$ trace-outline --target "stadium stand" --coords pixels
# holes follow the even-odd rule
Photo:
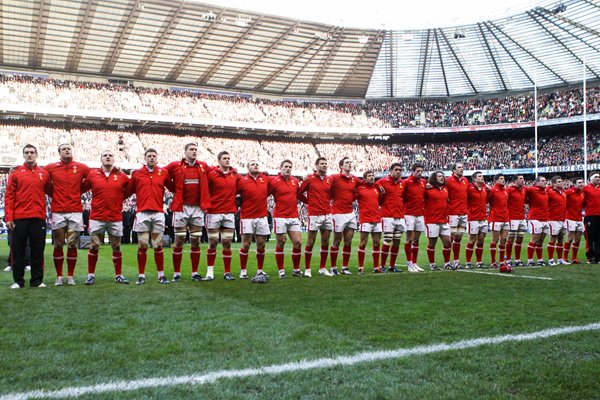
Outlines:
[[[534,98],[529,94],[507,97],[457,101],[435,100],[405,101],[367,101],[363,103],[323,102],[298,102],[280,101],[187,91],[88,82],[46,79],[24,75],[0,75],[0,104],[27,105],[36,105],[58,109],[101,110],[107,113],[133,113],[146,115],[197,118],[213,121],[246,122],[274,125],[329,128],[334,127],[357,128],[449,127],[527,122],[534,120]],[[578,88],[544,93],[538,96],[538,111],[540,119],[552,119],[577,116],[583,114],[582,99],[582,90]],[[587,114],[600,113],[600,86],[594,86],[587,89],[588,103]]]

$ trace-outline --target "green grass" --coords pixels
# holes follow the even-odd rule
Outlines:
[[[498,277],[456,272],[354,276],[297,278],[277,279],[272,252],[266,256],[266,269],[271,277],[269,284],[257,285],[238,279],[230,283],[220,279],[220,252],[214,282],[193,283],[189,278],[189,255],[184,253],[183,282],[164,286],[157,283],[152,255],[148,257],[146,286],[114,285],[109,246],[101,248],[96,283],[92,288],[83,285],[86,273],[86,251],[80,251],[76,273],[77,287],[52,287],[55,276],[49,245],[46,250],[46,289],[7,290],[12,281],[10,273],[0,273],[0,301],[3,309],[0,326],[0,395],[38,389],[50,390],[122,380],[191,375],[226,369],[241,369],[376,350],[386,350],[572,325],[600,322],[600,266],[592,265],[519,269],[514,274],[551,277],[552,281]],[[600,393],[600,332],[593,331],[532,341],[491,346],[340,367],[260,377],[228,379],[205,385],[157,388],[82,396],[89,399],[188,398],[272,398],[469,399],[593,399]],[[132,280],[137,274],[134,246],[124,246],[124,274]],[[166,251],[166,276],[171,277],[170,250]],[[423,237],[419,264],[427,265]],[[233,273],[239,273],[237,253],[234,249]],[[249,272],[255,272],[254,256],[251,252]],[[205,249],[203,245],[201,272],[205,271]],[[6,254],[6,242],[0,242],[0,254]],[[313,272],[317,271],[318,255],[313,258]],[[356,242],[351,266],[355,272]],[[370,253],[365,260],[370,271]]]

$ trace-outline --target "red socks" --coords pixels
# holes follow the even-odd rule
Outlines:
[[[328,255],[328,246],[323,246],[321,247],[320,256],[320,269],[326,268],[326,263]]]
[[[196,274],[198,271],[199,263],[200,261],[201,251],[200,247],[191,247],[190,252],[190,257],[192,274]]]
[[[275,250],[275,255],[276,263],[278,270],[283,270],[284,268],[284,249],[279,247],[276,247]]]
[[[138,272],[140,275],[145,273],[145,269],[147,258],[147,248],[138,248],[137,258],[138,264]]]
[[[96,249],[89,249],[88,254],[88,274],[94,274],[98,258],[98,250]]]
[[[56,247],[53,251],[53,258],[54,264],[57,274],[57,276],[61,276],[63,275],[63,271],[64,253],[62,248],[60,249],[56,249]]]
[[[240,264],[241,270],[246,270],[247,268],[248,254],[248,250],[244,249],[245,248],[240,248],[239,253],[240,260]]]
[[[68,248],[67,251],[67,262],[68,272],[67,276],[73,276],[76,265],[77,259],[77,249],[75,248]]]
[[[159,249],[154,249],[153,254],[154,254],[154,258],[158,273],[159,272],[163,272],[164,270],[164,256],[163,249],[161,248]]]
[[[182,256],[182,254],[183,248],[174,246],[172,250],[172,256],[174,273],[175,273],[179,274],[181,270]]]
[[[258,271],[260,271],[263,269],[265,256],[265,249],[257,249],[256,251],[257,267]]]
[[[359,246],[357,254],[358,258],[358,264],[359,268],[364,268],[365,252],[365,247],[363,247]],[[377,267],[377,265],[374,266]]]
[[[113,250],[112,256],[115,273],[116,276],[122,275],[122,252],[114,252]]]

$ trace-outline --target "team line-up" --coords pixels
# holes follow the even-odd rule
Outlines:
[[[225,150],[218,154],[218,164],[212,167],[197,159],[198,145],[190,142],[184,149],[184,158],[159,167],[157,151],[149,147],[144,154],[145,164],[129,177],[114,164],[114,154],[107,150],[100,153],[101,168],[93,169],[74,160],[72,145],[62,143],[58,148],[60,161],[41,167],[37,166],[37,148],[30,144],[23,148],[24,165],[12,169],[7,182],[5,220],[12,234],[13,289],[24,287],[25,247],[30,243],[31,287],[45,287],[43,263],[46,227],[46,194],[51,197],[51,225],[54,240],[53,261],[57,276],[55,286],[63,285],[64,250],[66,244],[67,285],[75,285],[74,274],[79,236],[83,229],[81,194],[91,190],[92,198],[89,228],[91,234],[86,285],[94,284],[100,244],[107,233],[112,252],[116,284],[130,283],[122,274],[121,238],[123,234],[122,205],[127,196],[137,195],[137,210],[134,228],[138,235],[138,285],[144,284],[148,248],[152,247],[159,283],[166,284],[162,238],[165,228],[163,201],[166,188],[174,194],[170,207],[173,212],[174,240],[172,251],[173,281],[180,281],[183,247],[189,233],[192,277],[194,281],[213,281],[217,247],[221,243],[224,280],[235,280],[231,268],[235,215],[239,205],[242,242],[239,252],[240,278],[246,279],[249,250],[254,238],[256,245],[257,281],[265,281],[264,264],[266,239],[271,233],[268,221],[267,198],[274,196],[273,231],[276,236],[275,258],[279,277],[285,279],[284,246],[289,236],[292,246],[292,276],[312,277],[311,264],[315,242],[320,232],[320,257],[318,273],[323,276],[352,275],[349,265],[354,233],[359,231],[358,274],[365,274],[366,245],[371,237],[373,273],[402,272],[396,265],[402,234],[406,235],[404,250],[409,272],[424,272],[417,262],[421,234],[426,233],[429,270],[441,269],[435,263],[435,244],[440,238],[445,269],[483,268],[484,239],[489,230],[492,237],[490,246],[491,266],[502,272],[511,272],[513,266],[533,266],[535,257],[538,265],[547,265],[542,256],[544,241],[548,235],[548,265],[569,264],[568,255],[571,250],[571,263],[579,263],[577,256],[582,233],[587,235],[589,262],[600,262],[600,174],[593,173],[587,186],[582,179],[576,179],[572,188],[564,191],[562,178],[555,175],[550,182],[539,175],[532,186],[525,186],[523,176],[516,176],[509,184],[501,174],[495,176],[493,187],[487,187],[482,172],[474,172],[470,180],[463,176],[463,164],[453,164],[451,177],[438,170],[425,179],[422,164],[412,164],[409,177],[402,179],[402,165],[394,162],[389,169],[389,175],[376,181],[374,171],[366,171],[361,178],[352,175],[353,161],[346,156],[338,162],[340,173],[328,175],[328,161],[322,157],[317,158],[314,172],[301,182],[291,174],[293,166],[290,160],[282,160],[278,176],[262,174],[258,160],[247,161],[248,174],[243,176],[230,166],[230,155]],[[308,232],[304,250],[304,267],[301,271],[302,239],[297,200],[307,204]],[[208,231],[209,244],[206,253],[207,270],[204,278],[199,274],[200,238],[203,227]],[[520,259],[525,231],[531,233],[525,265]],[[466,264],[459,262],[463,235],[467,237],[465,249]],[[358,222],[352,205],[358,204]],[[340,270],[337,266],[340,251],[342,260]],[[525,214],[525,204],[529,207],[528,219]]]

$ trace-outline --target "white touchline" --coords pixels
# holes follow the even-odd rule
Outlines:
[[[78,397],[83,395],[113,392],[132,391],[142,389],[186,385],[200,385],[214,382],[219,379],[227,379],[249,377],[261,375],[274,375],[283,373],[335,367],[345,365],[350,366],[361,363],[381,360],[405,358],[410,356],[431,354],[446,351],[466,349],[489,345],[495,345],[510,342],[521,342],[581,332],[600,330],[600,321],[586,325],[552,328],[535,332],[469,339],[450,343],[444,343],[385,351],[359,353],[352,355],[301,361],[255,368],[235,370],[224,370],[178,377],[163,377],[126,381],[115,381],[91,386],[75,387],[69,387],[53,391],[40,390],[27,392],[11,393],[0,396],[0,400],[19,400],[43,398],[59,398]]]
[[[464,270],[460,270],[460,272],[474,273],[479,274],[484,274],[498,276],[503,277],[520,278],[529,279],[550,280],[554,280],[553,278],[547,277],[541,277],[522,275],[516,275],[505,273],[498,273],[490,272],[478,271]]]

